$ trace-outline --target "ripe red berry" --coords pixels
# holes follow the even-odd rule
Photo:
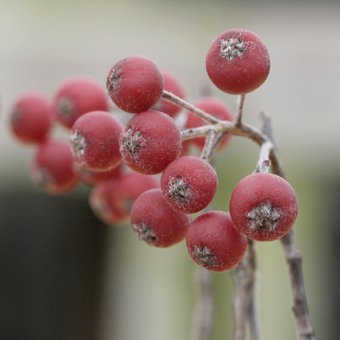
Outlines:
[[[14,104],[10,114],[10,126],[16,138],[24,143],[42,143],[47,137],[52,125],[52,119],[51,106],[48,100],[42,94],[31,92],[33,93],[27,93],[18,98]]]
[[[113,224],[121,222],[127,219],[130,215],[131,206],[137,197],[147,190],[159,187],[157,180],[153,176],[149,176],[134,172],[127,172],[129,173],[122,174],[108,181],[102,182],[94,187],[91,193],[89,201],[92,209],[99,219],[108,224]]]
[[[235,225],[239,230],[250,238],[259,241],[267,241],[279,239],[289,232],[297,216],[298,210],[297,199],[294,190],[286,180],[276,175],[268,173],[254,173],[244,178],[237,184],[232,193],[230,203],[230,211],[231,217]]]
[[[31,172],[32,180],[48,192],[57,194],[66,192],[74,188],[79,181],[79,177],[75,169],[75,163],[68,143],[58,140],[47,140],[46,142],[40,145],[36,151],[32,161]]]
[[[61,84],[56,94],[53,105],[56,118],[61,124],[70,129],[74,123],[79,117],[88,112],[95,111],[108,111],[109,109],[107,96],[104,89],[102,87],[98,82],[92,79],[84,77],[77,77],[67,80],[62,84]]]
[[[139,113],[149,110],[161,97],[163,90],[163,78],[159,69],[155,63],[148,59],[140,56],[135,56],[119,60],[110,70],[107,79],[106,85],[109,95],[114,103],[121,109],[127,112],[134,113]]]
[[[73,125],[70,139],[71,141],[72,151],[77,162],[84,168],[96,171],[106,171],[112,169],[120,163],[122,158],[119,149],[119,136],[123,129],[123,125],[112,115],[106,112],[100,111],[95,111],[84,114]]]
[[[164,90],[170,92],[178,97],[183,98],[185,97],[184,91],[181,85],[175,77],[170,73],[166,71],[163,71],[164,86]],[[154,109],[165,113],[172,117],[174,117],[181,111],[181,107],[167,100],[162,99],[155,105]]]
[[[233,224],[229,214],[221,211],[210,211],[201,215],[197,218],[189,225],[186,237],[186,242],[189,253],[193,260],[199,265],[209,270],[216,271],[222,271],[229,270],[240,262],[247,248],[247,240],[246,236],[240,233]]]
[[[233,29],[222,33],[214,40],[208,52],[206,59],[206,70],[212,82],[221,90],[227,93],[234,94],[244,94],[252,91],[259,87],[267,79],[270,69],[270,59],[268,51],[263,42],[253,33],[249,31],[241,29]]]
[[[233,116],[230,110],[226,104],[221,100],[217,98],[211,97],[206,97],[195,103],[195,106],[200,109],[222,120],[233,121]],[[202,126],[208,124],[204,120],[193,113],[188,111],[187,120],[185,126],[187,128],[194,128]],[[192,140],[193,143],[201,149],[203,149],[205,141],[205,137],[199,137]],[[230,139],[231,135],[226,135],[221,142],[220,148],[226,146]]]
[[[181,241],[185,236],[189,222],[189,218],[186,214],[172,210],[166,203],[164,200],[160,189],[153,189],[145,192],[137,198],[131,209],[131,222],[133,230],[137,233],[140,239],[151,245],[158,247],[168,247]]]
[[[181,148],[180,131],[175,122],[172,118],[165,114],[157,111],[147,111],[134,116],[128,123],[120,138],[120,150],[127,165],[134,170],[146,174],[155,174],[164,170],[167,165],[177,158],[180,152]]]
[[[207,162],[195,156],[182,156],[171,163],[164,171],[161,178],[161,187],[164,198],[173,209],[187,213],[192,213],[200,211],[210,203],[215,194],[217,186],[217,174],[213,167]]]

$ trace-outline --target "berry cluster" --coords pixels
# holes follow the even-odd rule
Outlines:
[[[219,271],[229,270],[240,262],[247,248],[247,238],[260,241],[276,240],[288,233],[297,215],[297,201],[294,191],[287,181],[276,175],[266,172],[256,172],[241,180],[233,190],[227,211],[205,211],[214,198],[218,185],[217,173],[209,163],[212,153],[227,146],[233,132],[240,135],[242,124],[240,117],[235,118],[228,107],[219,99],[212,97],[201,98],[193,105],[184,100],[185,94],[179,82],[167,71],[162,72],[154,62],[141,56],[134,56],[119,61],[113,65],[108,74],[106,83],[107,93],[94,81],[87,78],[77,78],[66,81],[58,90],[51,104],[39,94],[29,93],[18,99],[11,113],[11,128],[20,141],[36,144],[37,149],[32,162],[32,178],[50,193],[62,193],[74,188],[79,181],[92,186],[89,198],[90,205],[96,215],[108,224],[116,224],[130,217],[132,229],[142,241],[157,247],[167,247],[177,243],[185,238],[189,254],[196,263],[210,270]],[[270,59],[266,46],[254,33],[238,28],[223,33],[215,39],[206,56],[206,69],[211,81],[223,92],[244,96],[259,87],[267,78],[270,68]],[[49,133],[54,122],[58,122],[71,131],[69,141],[54,140]],[[125,125],[109,109],[109,99],[120,109],[133,115]],[[176,118],[182,113],[185,118],[184,125],[180,127]],[[193,150],[201,152],[201,156],[189,154]],[[192,219],[192,213],[201,213]]]

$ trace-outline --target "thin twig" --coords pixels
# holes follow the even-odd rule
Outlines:
[[[239,96],[238,109],[238,110],[236,118],[236,125],[237,127],[241,127],[242,125],[243,111],[245,99],[246,94],[242,94]]]

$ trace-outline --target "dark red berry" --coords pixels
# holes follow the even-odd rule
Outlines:
[[[147,111],[134,116],[128,123],[120,138],[120,150],[127,165],[134,170],[146,174],[155,174],[164,170],[167,165],[177,158],[180,152],[181,148],[180,131],[175,122],[172,118],[165,114],[157,111]]]
[[[73,124],[70,140],[71,138],[72,151],[76,160],[83,168],[96,171],[107,171],[115,167],[120,163],[122,158],[119,149],[119,136],[123,129],[123,125],[112,115],[106,112],[100,111],[95,111],[84,114]]]
[[[209,270],[216,271],[223,271],[231,269],[240,262],[247,248],[247,237],[238,231],[232,222],[229,213],[218,211],[210,211],[201,215],[192,222],[189,226],[186,237],[186,242],[189,253],[193,260],[199,265]]]
[[[164,171],[161,178],[161,188],[165,199],[172,208],[176,210],[191,213],[198,212],[207,206],[211,201],[215,194],[217,186],[217,174],[213,167],[208,163],[198,157],[192,156],[182,156],[171,163]]]
[[[106,85],[109,95],[114,103],[121,109],[127,112],[134,113],[138,113],[146,111],[156,104],[161,97],[163,90],[163,78],[159,69],[155,63],[145,57],[137,56],[132,56],[118,61],[111,69],[108,75]]]
[[[242,29],[233,29],[222,33],[214,40],[208,52],[206,59],[206,66],[207,72],[212,82],[221,90],[227,93],[234,94],[244,94],[252,91],[259,87],[267,79],[270,69],[270,59],[268,51],[263,42],[252,32]]]
[[[51,106],[48,100],[42,94],[31,92],[33,93],[27,93],[18,98],[15,102],[10,114],[10,126],[16,138],[22,142],[32,144],[41,143],[46,140],[48,134],[52,126],[52,115]]]
[[[217,98],[211,97],[206,97],[195,103],[196,107],[222,120],[233,121],[233,116],[230,110],[226,104],[221,100]],[[188,112],[187,119],[185,126],[187,128],[196,128],[207,124],[207,122],[202,119],[192,112]],[[201,149],[204,147],[205,139],[204,137],[199,137],[192,140],[193,143]],[[230,139],[231,135],[226,135],[221,142],[220,148],[226,146]]]
[[[140,239],[153,246],[160,247],[168,247],[181,241],[185,236],[189,222],[189,218],[186,214],[172,210],[164,200],[160,189],[155,189],[151,190],[148,190],[138,197],[132,207],[131,214],[131,222],[133,230],[137,233]]]
[[[74,123],[79,117],[88,112],[95,111],[108,111],[109,109],[107,96],[104,89],[102,87],[98,82],[92,79],[84,77],[77,77],[67,80],[62,84],[61,84],[56,94],[53,105],[56,118],[61,124],[70,129]]]
[[[250,238],[259,241],[267,241],[279,239],[289,232],[297,216],[298,210],[297,199],[294,190],[286,180],[276,175],[268,173],[254,173],[244,178],[237,184],[232,193],[230,203],[230,211],[231,217],[234,223],[239,230]]]
[[[79,177],[75,169],[75,163],[70,149],[70,145],[66,142],[58,140],[49,140],[39,146],[35,153],[32,161],[31,172],[32,180],[48,192],[57,194],[69,191],[75,187],[79,180]]]

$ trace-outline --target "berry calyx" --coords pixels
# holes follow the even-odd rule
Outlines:
[[[231,217],[234,223],[239,230],[250,238],[259,241],[269,241],[279,239],[289,232],[297,216],[298,210],[297,199],[294,190],[286,180],[276,175],[268,173],[254,173],[244,178],[237,184],[232,193],[229,205]]]

